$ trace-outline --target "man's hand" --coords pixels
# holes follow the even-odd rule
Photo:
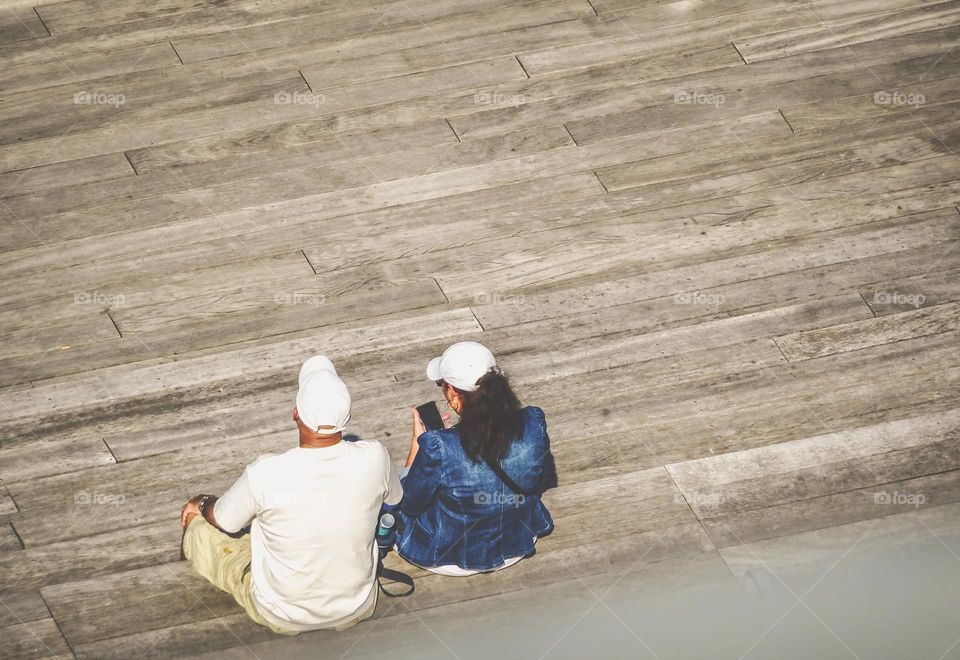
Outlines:
[[[189,500],[181,509],[181,518],[180,516],[181,527],[185,528],[188,526],[195,516],[200,515],[199,500],[200,502],[201,495],[197,495]]]

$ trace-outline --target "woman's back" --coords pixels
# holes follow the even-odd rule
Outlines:
[[[454,565],[464,569],[484,571],[499,567],[509,560],[532,554],[536,539],[552,532],[553,522],[540,497],[545,489],[554,485],[556,477],[543,410],[528,406],[519,411],[522,421],[522,434],[511,442],[498,464],[517,487],[529,494],[515,493],[483,459],[474,459],[466,452],[458,427],[426,432],[419,437],[419,454],[404,482],[404,498],[401,504],[401,514],[405,527],[398,541],[399,554],[411,562],[426,567]]]

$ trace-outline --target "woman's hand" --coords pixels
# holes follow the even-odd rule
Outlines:
[[[407,467],[412,465],[419,449],[418,438],[426,430],[418,411],[416,407],[411,407],[412,419],[413,426],[410,449],[408,455],[405,465]],[[450,413],[443,413],[441,417],[444,423],[445,427],[450,428]]]
[[[413,443],[416,444],[416,440],[425,430],[424,425],[417,409],[417,407],[411,407],[413,427]]]

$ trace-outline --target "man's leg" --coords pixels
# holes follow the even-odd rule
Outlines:
[[[297,634],[294,632],[282,630],[264,619],[255,606],[250,589],[251,577],[249,568],[251,560],[250,540],[248,535],[238,539],[231,538],[221,532],[200,516],[196,516],[190,523],[185,531],[183,539],[183,553],[191,563],[195,571],[220,589],[232,595],[254,621],[276,632],[284,634]]]

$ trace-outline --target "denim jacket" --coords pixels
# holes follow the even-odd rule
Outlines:
[[[543,411],[535,407],[525,407],[522,412],[524,419],[523,435],[512,443],[501,463],[503,470],[522,489],[537,494],[527,497],[513,493],[483,460],[475,462],[464,452],[457,427],[425,432],[418,437],[419,451],[409,471],[403,480],[404,496],[397,512],[404,523],[397,539],[397,548],[400,555],[415,564],[428,568],[445,565],[455,565],[465,569],[484,571],[498,567],[507,559],[534,553],[534,540],[553,531],[553,521],[539,495],[545,490],[556,485],[556,474]]]

